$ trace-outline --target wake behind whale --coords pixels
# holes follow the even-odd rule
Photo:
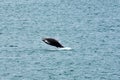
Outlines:
[[[51,52],[58,51],[72,51],[73,49],[69,47],[66,47],[62,48],[55,48],[43,49],[46,51],[53,51]]]
[[[66,47],[62,48],[57,49],[59,50],[71,50],[73,49],[69,47]]]

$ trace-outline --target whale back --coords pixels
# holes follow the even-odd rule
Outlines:
[[[63,48],[63,47],[56,39],[50,38],[44,38],[42,39],[46,44],[54,46],[58,48]]]

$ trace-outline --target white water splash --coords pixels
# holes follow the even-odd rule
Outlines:
[[[50,51],[68,51],[73,50],[73,49],[69,47],[65,47],[63,48],[55,48],[45,49],[43,50]]]
[[[73,49],[69,47],[66,47],[62,48],[57,49],[59,50],[71,50]]]

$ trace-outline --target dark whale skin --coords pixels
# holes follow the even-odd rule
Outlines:
[[[56,39],[50,38],[43,38],[42,41],[44,41],[46,44],[57,47],[58,48],[63,48],[63,47]]]

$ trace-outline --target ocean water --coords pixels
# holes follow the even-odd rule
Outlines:
[[[0,0],[0,80],[120,80],[120,0]],[[51,37],[56,39],[64,46],[73,49],[58,49],[52,46],[46,44],[40,40],[44,37]]]

